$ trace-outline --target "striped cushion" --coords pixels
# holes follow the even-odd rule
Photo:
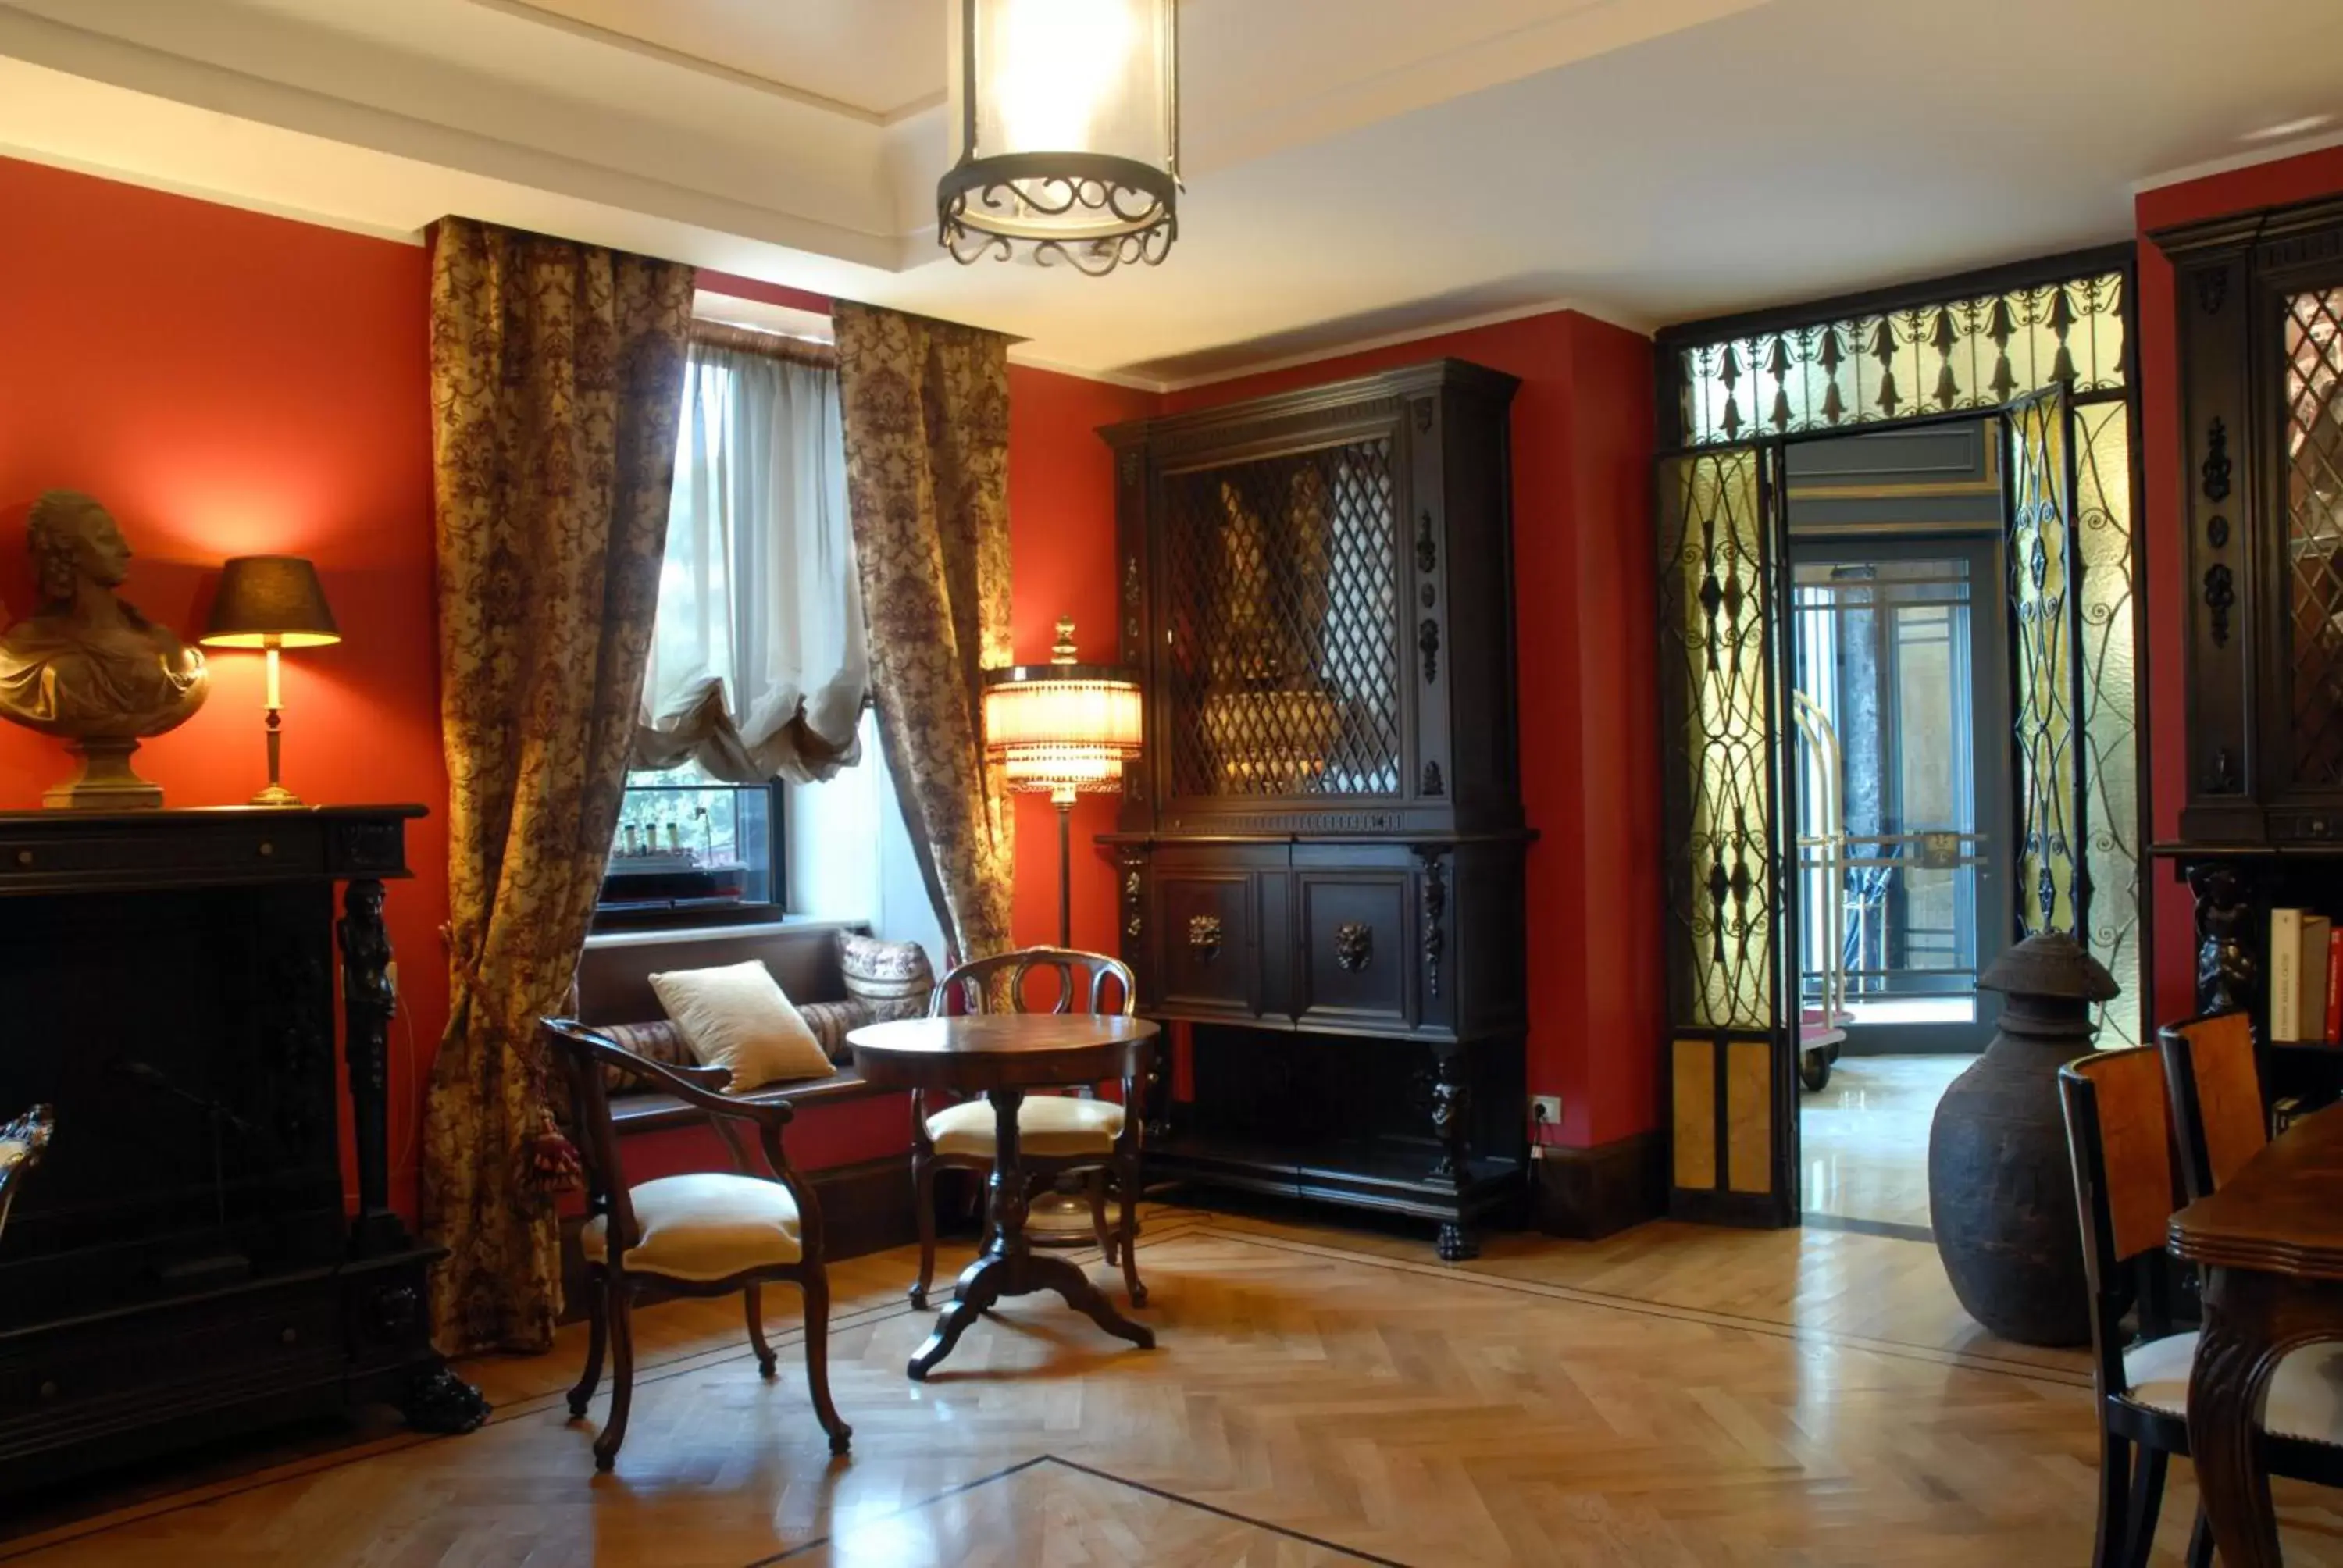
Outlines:
[[[849,1030],[875,1020],[869,1007],[858,1000],[802,1003],[798,1010],[832,1063],[845,1062],[851,1055],[846,1038]]]
[[[617,1044],[640,1057],[671,1067],[696,1067],[699,1063],[678,1028],[669,1020],[649,1022],[593,1026]],[[617,1094],[649,1091],[658,1087],[646,1080],[624,1073],[615,1067],[604,1066],[605,1093]]]

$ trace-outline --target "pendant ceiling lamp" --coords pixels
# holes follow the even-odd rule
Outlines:
[[[960,0],[950,72],[954,161],[938,188],[940,242],[961,263],[1029,256],[1041,266],[1063,262],[1100,276],[1128,262],[1161,263],[1176,236],[1178,189],[1177,0]]]

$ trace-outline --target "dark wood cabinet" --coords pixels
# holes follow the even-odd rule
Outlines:
[[[2265,1088],[2317,1103],[2343,1089],[2343,1053],[2268,1038],[2268,910],[2296,905],[2343,916],[2343,200],[2237,215],[2151,236],[2175,266],[2176,336],[2179,351],[2186,603],[2158,612],[2186,616],[2186,786],[2177,840],[2155,846],[2157,859],[2188,881],[2197,900],[2197,1011],[2250,1009],[2263,1035]]]
[[[1522,859],[1530,838],[1520,806],[1508,479],[1510,377],[1446,361],[1103,432],[1117,455],[1121,659],[1141,671],[1149,700],[1147,754],[1129,773],[1116,834],[1122,954],[1139,974],[1141,1010],[1193,1025],[1191,1097],[1157,1106],[1149,1158],[1154,1173],[1355,1203],[1439,1221],[1443,1255],[1468,1255],[1472,1223],[1518,1201],[1523,1167]]]
[[[2187,642],[2188,775],[2180,836],[2190,844],[2280,845],[2343,840],[2343,201],[2241,216],[2151,236],[2174,262],[2181,369],[2188,632]]]
[[[449,1374],[429,1343],[423,1290],[437,1251],[415,1243],[389,1203],[387,1081],[392,996],[383,879],[407,877],[403,827],[420,807],[0,813],[0,1106],[53,1105],[56,1131],[0,1233],[0,1491],[17,1491],[92,1469],[381,1400],[403,1404],[417,1426],[464,1431],[486,1415],[478,1395]],[[338,963],[357,1191],[345,1203],[335,1047]]]

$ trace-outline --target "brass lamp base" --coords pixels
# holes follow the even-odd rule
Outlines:
[[[299,798],[280,783],[282,719],[280,709],[273,705],[267,709],[266,732],[268,781],[265,788],[251,798],[249,804],[258,807],[297,807],[303,804]]]

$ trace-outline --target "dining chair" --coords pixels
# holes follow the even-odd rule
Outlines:
[[[593,1447],[598,1470],[610,1470],[627,1432],[633,1377],[631,1308],[638,1283],[650,1282],[668,1293],[709,1297],[743,1292],[748,1332],[761,1375],[774,1377],[777,1360],[764,1335],[760,1286],[777,1281],[795,1283],[802,1296],[806,1372],[814,1410],[834,1454],[847,1453],[852,1432],[832,1404],[826,1371],[829,1298],[820,1211],[814,1194],[789,1163],[782,1133],[793,1112],[784,1101],[739,1101],[716,1092],[730,1077],[724,1068],[673,1068],[630,1052],[605,1035],[573,1020],[548,1019],[540,1027],[569,1087],[577,1143],[586,1179],[588,1218],[578,1238],[587,1267],[589,1339],[584,1372],[568,1397],[571,1416],[582,1419],[599,1382],[607,1346],[613,1365],[609,1414]],[[671,1094],[705,1111],[732,1155],[737,1173],[692,1172],[628,1185],[609,1110],[606,1070]],[[754,1174],[737,1124],[752,1126],[769,1175]]]
[[[2158,1036],[2187,1197],[2192,1201],[2214,1192],[2268,1141],[2268,1126],[2250,1016],[2242,1010],[2207,1015],[2164,1027]]]
[[[1141,1115],[1134,1113],[1141,1084],[1125,1077],[1120,1104],[1099,1099],[1092,1085],[1070,1086],[1068,1092],[1030,1094],[1021,1103],[1018,1119],[1020,1162],[1032,1191],[1067,1176],[1081,1176],[1088,1193],[1094,1232],[1108,1266],[1120,1264],[1131,1306],[1143,1308],[1148,1297],[1135,1263],[1136,1205],[1141,1187]],[[1054,1014],[1071,1013],[1076,995],[1086,993],[1088,1012],[1130,1015],[1135,1010],[1135,979],[1130,967],[1105,954],[1038,945],[970,960],[952,968],[930,993],[930,1017],[1001,1010],[1029,1011],[1026,981],[1037,969],[1055,976]],[[935,1244],[934,1178],[940,1169],[990,1172],[996,1145],[995,1111],[988,1099],[973,1098],[931,1110],[924,1091],[911,1094],[912,1163],[920,1255],[918,1280],[908,1293],[913,1307],[926,1307],[933,1278]],[[1105,1214],[1110,1184],[1119,1205],[1118,1223],[1110,1229]],[[1106,1006],[1109,985],[1120,995],[1117,1006]]]
[[[2176,1197],[2169,1115],[2159,1050],[2145,1046],[2091,1053],[2060,1069],[2059,1088],[2074,1172],[2089,1296],[2095,1402],[2100,1432],[2101,1462],[2095,1568],[2143,1568],[2151,1556],[2169,1457],[2187,1454],[2187,1395],[2199,1335],[2173,1329],[2163,1271],[2148,1266],[2163,1252]],[[2343,1483],[2343,1406],[2328,1392],[2343,1380],[2343,1345],[2318,1344],[2296,1351],[2280,1362],[2267,1401],[2261,1452],[2271,1473],[2328,1485]],[[2204,1568],[2213,1561],[2210,1532],[2200,1509],[2187,1550],[2190,1568]]]

